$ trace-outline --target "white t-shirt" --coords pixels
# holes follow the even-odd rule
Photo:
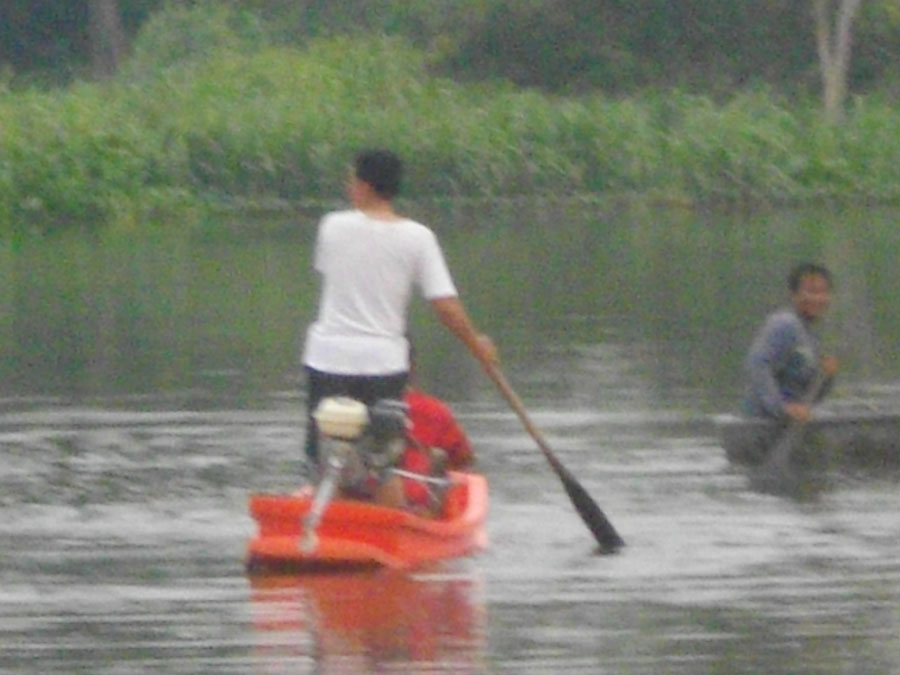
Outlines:
[[[408,345],[406,339],[407,311],[412,290],[416,286],[426,300],[456,296],[457,292],[434,233],[424,225],[408,219],[390,221],[374,219],[357,210],[328,213],[320,222],[316,244],[314,266],[323,276],[318,318],[308,329],[302,359],[304,364],[322,372],[352,375],[387,375],[409,370]]]

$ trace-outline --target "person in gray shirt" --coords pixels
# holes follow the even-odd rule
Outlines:
[[[754,417],[763,417],[786,423],[792,421],[803,423],[809,420],[811,413],[811,404],[820,399],[829,391],[839,364],[834,357],[821,355],[820,339],[815,330],[818,321],[826,311],[831,301],[832,281],[830,271],[820,264],[808,262],[796,266],[789,272],[788,281],[792,306],[778,310],[769,315],[754,339],[745,362],[748,384],[743,407],[745,414]],[[810,389],[820,378],[824,378],[813,400],[809,400]]]

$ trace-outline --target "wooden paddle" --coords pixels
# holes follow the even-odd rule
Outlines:
[[[484,366],[488,375],[502,393],[540,449],[558,476],[577,511],[592,533],[599,545],[599,552],[605,554],[613,553],[625,544],[613,526],[596,503],[574,477],[562,464],[548,446],[542,434],[531,421],[521,401],[496,364],[488,364]]]
[[[777,491],[776,488],[783,490],[788,486],[796,485],[796,481],[790,465],[790,458],[803,435],[804,424],[792,419],[778,436],[766,456],[765,460],[757,469],[751,477],[751,481],[756,488],[766,491]],[[826,384],[828,377],[820,370],[801,401],[801,402],[811,406],[818,398]]]

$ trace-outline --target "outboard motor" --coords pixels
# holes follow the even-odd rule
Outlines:
[[[358,401],[345,397],[333,397],[322,400],[313,414],[322,442],[321,449],[327,451],[322,453],[323,465],[320,479],[312,505],[303,520],[303,530],[305,534],[301,542],[301,549],[308,552],[314,550],[317,544],[316,531],[324,511],[331,499],[340,481],[340,477],[347,463],[352,457],[353,444],[362,434],[368,422],[368,414],[366,406]]]
[[[357,400],[347,397],[330,397],[322,400],[313,413],[320,434],[327,438],[349,441],[356,440],[361,435],[368,423],[368,414],[366,406]]]
[[[408,425],[408,407],[403,401],[391,399],[381,399],[369,408],[354,399],[343,397],[324,398],[314,414],[319,430],[319,470],[321,483],[330,469],[334,471],[336,463],[340,464],[338,484],[347,494],[364,499],[371,498],[389,470],[398,463],[405,449]]]
[[[367,431],[370,442],[364,454],[364,461],[369,469],[382,472],[397,464],[401,458],[405,449],[407,440],[407,433],[410,425],[408,413],[408,406],[404,401],[393,399],[381,399],[369,408],[369,425]]]
[[[347,494],[363,499],[371,499],[390,469],[398,463],[406,447],[406,436],[408,425],[408,406],[401,400],[383,399],[370,407],[350,397],[330,397],[322,400],[313,414],[319,431],[319,469],[320,477],[312,507],[304,519],[303,528],[306,534],[302,544],[304,550],[311,550],[316,546],[315,530],[327,505],[338,487]]]

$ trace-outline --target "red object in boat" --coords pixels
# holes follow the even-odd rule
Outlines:
[[[291,495],[251,495],[250,512],[259,527],[258,535],[247,544],[247,565],[249,570],[295,568],[319,569],[333,567],[381,566],[395,568],[407,568],[442,559],[461,556],[484,548],[488,544],[484,526],[487,509],[487,481],[482,475],[450,471],[451,483],[444,500],[443,513],[437,517],[423,517],[405,510],[389,508],[365,501],[337,498],[329,503],[316,530],[316,545],[310,552],[303,550],[303,519],[312,506],[315,491],[310,485]]]

